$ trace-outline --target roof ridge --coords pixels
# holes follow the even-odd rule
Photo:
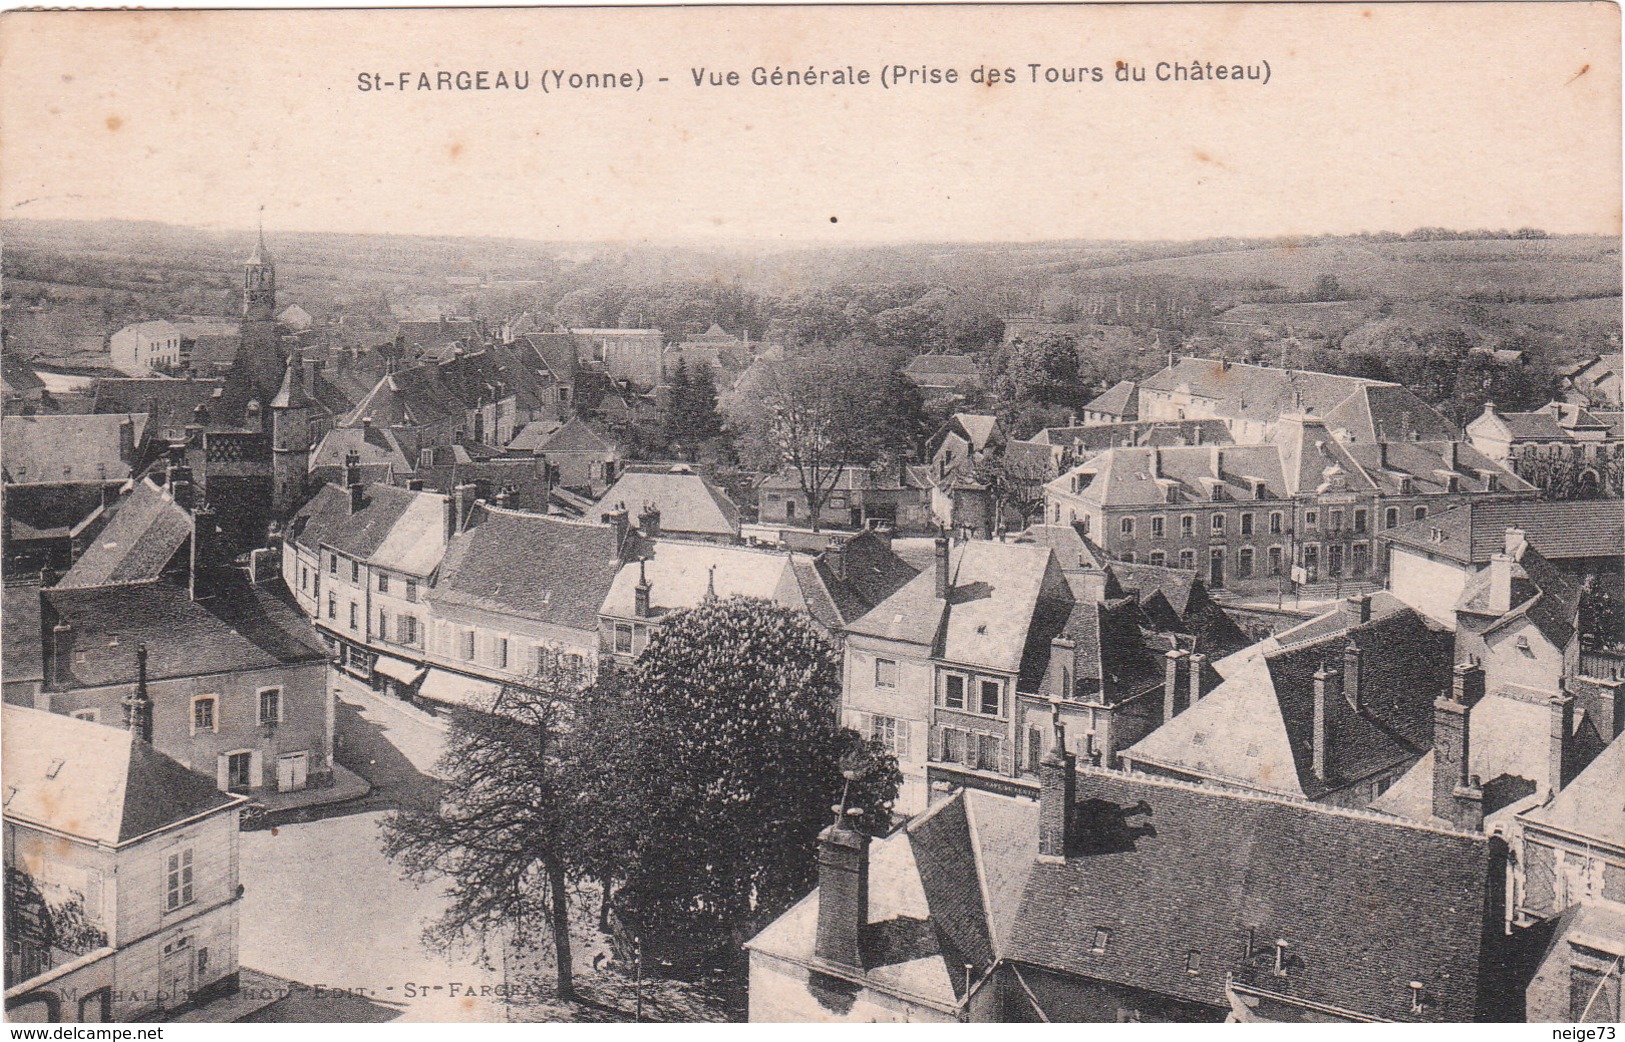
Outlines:
[[[987,872],[982,853],[976,814],[974,810],[974,801],[967,797],[964,801],[964,809],[968,839],[975,871],[982,912],[987,928],[993,958],[996,963],[1000,956],[1000,946],[987,881]]]

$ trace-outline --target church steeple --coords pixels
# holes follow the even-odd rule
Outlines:
[[[245,265],[243,297],[243,318],[247,321],[273,322],[275,318],[276,277],[274,263],[265,245],[263,227],[263,206],[262,206],[256,246]]]

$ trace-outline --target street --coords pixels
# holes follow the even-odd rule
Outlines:
[[[339,686],[335,722],[335,758],[373,784],[373,793],[318,820],[242,833],[241,964],[309,985],[313,990],[272,1005],[251,1019],[294,1021],[468,1021],[503,1020],[504,1008],[493,996],[503,977],[499,958],[494,967],[482,966],[478,951],[445,958],[424,948],[421,933],[447,906],[439,884],[414,885],[402,879],[399,870],[383,853],[379,824],[393,809],[434,796],[435,782],[427,775],[444,741],[438,722],[370,692],[358,691],[346,680]]]

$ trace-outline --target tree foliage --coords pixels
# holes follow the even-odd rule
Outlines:
[[[646,936],[722,941],[779,913],[813,887],[816,837],[847,785],[843,765],[855,776],[847,797],[876,827],[886,824],[902,777],[893,758],[877,744],[839,726],[840,660],[806,615],[760,600],[733,598],[669,616],[620,687],[620,703],[600,702],[593,730],[598,742],[600,820],[593,855],[615,879],[617,914]]]

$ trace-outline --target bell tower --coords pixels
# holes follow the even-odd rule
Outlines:
[[[256,247],[246,262],[243,287],[243,319],[247,322],[275,322],[276,280],[274,263],[265,245],[263,231],[263,205],[262,207]]]

